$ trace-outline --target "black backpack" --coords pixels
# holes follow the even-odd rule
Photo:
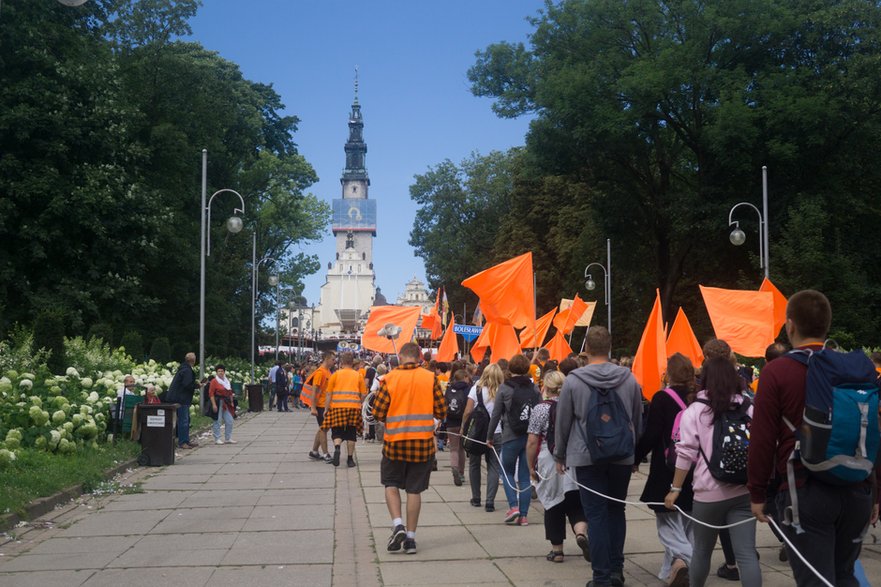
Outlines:
[[[721,482],[745,485],[747,481],[747,458],[750,439],[751,417],[747,414],[752,402],[745,396],[742,402],[716,417],[714,424],[712,452],[708,457],[703,448],[699,448],[701,454],[712,477]],[[698,399],[696,401],[709,405],[708,400]]]
[[[556,410],[558,402],[555,400],[546,400],[541,403],[548,404],[548,427],[545,438],[548,449],[551,454],[554,454],[555,450],[555,426]]]
[[[481,389],[475,388],[476,392],[477,402],[464,427],[463,449],[470,455],[482,455],[488,452],[488,447],[484,443],[488,437],[489,425],[491,418],[483,401],[483,393]]]
[[[203,387],[202,389],[205,400],[204,405],[204,416],[210,417],[216,421],[219,415],[218,412],[213,410],[212,407],[209,395],[209,389],[211,382],[214,378],[212,375]],[[219,397],[214,400],[217,402],[221,401]]]
[[[591,387],[591,396],[588,403],[588,410],[585,423],[588,448],[593,464],[611,463],[633,456],[635,451],[634,434],[634,428],[631,419],[616,389],[600,389]]]
[[[528,385],[519,385],[513,382],[507,383],[512,387],[513,391],[510,409],[507,414],[507,422],[510,432],[518,436],[527,434],[532,409],[538,402],[539,397],[535,390],[534,386],[530,381]]]
[[[456,423],[460,423],[465,410],[468,397],[469,387],[466,381],[450,383],[445,392],[445,401],[447,408],[447,420]]]

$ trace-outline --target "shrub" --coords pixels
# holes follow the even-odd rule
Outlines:
[[[109,345],[112,344],[112,326],[107,323],[96,323],[91,326],[88,332],[87,339],[97,338],[102,340]]]
[[[34,326],[33,348],[51,351],[46,362],[48,368],[54,374],[62,374],[67,366],[64,351],[64,315],[59,309],[44,309],[37,315]]]
[[[172,348],[172,353],[171,360],[175,361],[179,363],[183,361],[187,352],[197,352],[197,346],[185,341],[176,341]]]
[[[11,329],[9,340],[0,342],[0,374],[4,374],[8,371],[13,370],[19,372],[36,372],[40,366],[45,365],[49,352],[42,349],[35,351],[33,347],[33,331],[17,325]]]
[[[161,363],[166,363],[172,360],[170,344],[168,338],[164,337],[158,337],[154,339],[150,349],[149,358]]]
[[[144,358],[144,346],[142,336],[137,331],[129,331],[125,333],[120,342],[120,346],[124,347],[126,353],[130,356],[137,362],[141,362]]]

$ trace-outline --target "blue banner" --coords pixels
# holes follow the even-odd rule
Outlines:
[[[476,326],[455,324],[452,331],[457,334],[462,335],[464,340],[470,342],[478,338],[484,327]]]

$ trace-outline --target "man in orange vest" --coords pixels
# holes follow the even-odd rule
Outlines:
[[[420,350],[418,345],[411,342],[403,345],[398,353],[402,364],[384,377],[375,398],[373,413],[377,420],[385,422],[385,432],[380,475],[385,491],[386,504],[392,519],[393,530],[387,546],[387,551],[396,552],[403,550],[408,554],[416,554],[415,536],[421,505],[421,493],[428,488],[433,458],[436,449],[434,435],[434,419],[443,420],[447,414],[444,395],[436,376],[430,371],[419,368]],[[401,488],[407,493],[407,524],[405,528],[401,515]]]
[[[340,368],[331,376],[327,385],[328,403],[328,408],[320,428],[324,431],[330,429],[334,447],[332,462],[334,466],[339,466],[342,440],[347,442],[347,467],[356,467],[354,459],[356,439],[363,426],[361,403],[367,393],[365,379],[353,368],[354,358],[352,352],[345,352],[340,355]]]
[[[331,370],[334,364],[335,356],[333,351],[328,351],[323,354],[322,363],[310,377],[311,383],[308,379],[303,392],[304,399],[311,408],[311,414],[316,417],[319,427],[316,433],[312,449],[309,453],[309,457],[314,460],[323,460],[328,463],[332,463],[332,457],[328,454],[327,445],[327,431],[321,428],[325,413],[327,385],[332,375]]]

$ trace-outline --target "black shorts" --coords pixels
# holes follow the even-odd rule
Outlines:
[[[414,462],[391,460],[383,455],[381,462],[380,480],[383,486],[403,489],[409,494],[419,494],[428,489],[430,477],[432,470],[432,461],[420,462]]]
[[[353,442],[357,440],[358,432],[356,428],[352,426],[347,426],[343,427],[331,427],[331,439],[340,439],[344,441],[351,441]]]
[[[325,412],[325,408],[321,407],[317,407],[316,409],[317,413],[315,417],[318,423],[319,427],[322,425],[324,417]]]

